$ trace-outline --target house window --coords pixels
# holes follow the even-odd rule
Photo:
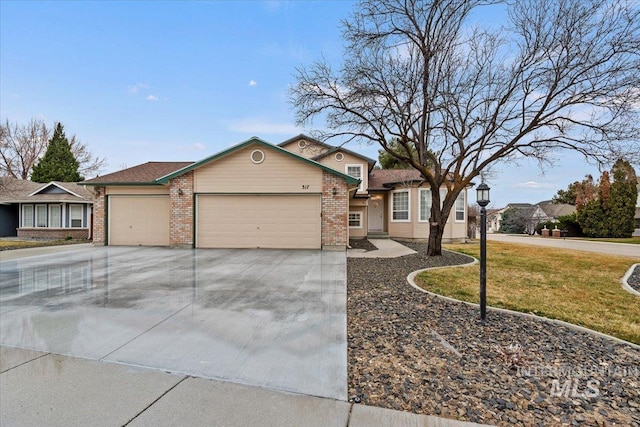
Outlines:
[[[49,205],[49,227],[58,228],[62,227],[61,226],[61,206],[59,205]]]
[[[83,225],[83,212],[82,205],[70,205],[69,212],[70,223],[70,227],[75,228],[81,228]]]
[[[36,205],[35,210],[35,226],[38,227],[47,227],[47,206],[45,205]]]
[[[354,178],[361,180],[360,185],[358,189],[358,191],[364,191],[364,183],[362,171],[362,165],[346,165],[346,174]]]
[[[392,221],[397,222],[408,222],[410,217],[409,212],[409,190],[403,191],[397,191],[392,194]]]
[[[463,190],[458,196],[456,199],[455,204],[455,221],[458,222],[464,222],[465,218],[465,195]]]
[[[349,224],[349,228],[362,228],[362,212],[357,211],[359,212],[349,212],[348,217]]]
[[[430,189],[424,189],[420,188],[419,191],[420,202],[419,207],[419,222],[425,222],[429,221],[431,212],[432,202],[432,195]]]
[[[22,208],[22,227],[34,227],[34,209],[33,205],[23,205]]]

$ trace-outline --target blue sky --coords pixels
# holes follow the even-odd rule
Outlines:
[[[353,1],[214,1],[208,2],[148,1],[52,2],[3,0],[0,5],[0,119],[24,124],[32,117],[63,123],[68,136],[74,134],[96,154],[108,160],[104,173],[149,161],[198,160],[254,136],[275,143],[312,130],[294,126],[294,113],[288,102],[287,87],[294,82],[295,68],[323,57],[336,65],[341,62],[343,45],[339,23],[352,11]],[[588,173],[598,175],[597,169],[575,155],[561,151],[555,168],[546,168],[544,176],[536,164],[525,161],[519,165],[501,165],[496,175],[489,183],[492,188],[492,206],[500,207],[510,202],[535,202],[551,198],[555,192]],[[377,159],[377,147],[353,144],[346,147]]]

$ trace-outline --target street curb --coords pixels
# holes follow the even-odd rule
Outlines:
[[[637,291],[631,287],[628,283],[628,279],[633,273],[635,269],[635,268],[640,266],[640,264],[633,264],[627,271],[621,280],[622,286],[625,290],[637,296],[640,296],[640,292]]]
[[[487,306],[487,309],[495,312],[510,314],[532,319],[540,320],[553,325],[560,325],[576,331],[588,333],[615,343],[629,346],[640,351],[640,345],[635,344],[607,334],[563,321],[535,315],[530,313],[526,313],[500,308]],[[475,261],[465,264],[426,268],[417,270],[411,273],[407,277],[408,283],[414,288],[422,292],[448,301],[465,304],[474,307],[479,307],[479,304],[464,301],[453,298],[440,295],[426,290],[418,286],[415,282],[416,275],[425,271],[445,268],[466,267],[479,263],[479,260],[466,254]]]

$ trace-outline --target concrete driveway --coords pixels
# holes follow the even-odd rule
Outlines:
[[[280,390],[345,400],[347,395],[346,302],[346,253],[311,251],[277,250],[184,250],[161,248],[85,247],[74,249],[64,248],[45,255],[0,257],[0,344],[98,360],[153,368],[200,377],[219,379]]]

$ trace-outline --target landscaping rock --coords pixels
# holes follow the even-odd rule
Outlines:
[[[359,249],[367,251],[373,251],[378,250],[378,248],[366,239],[350,239],[349,242],[349,246],[353,249]]]
[[[637,409],[627,402],[640,402],[640,351],[628,345],[616,343],[594,335],[536,319],[488,310],[486,323],[479,320],[479,308],[460,302],[451,301],[415,290],[405,280],[409,272],[428,267],[466,263],[470,258],[445,251],[442,257],[426,257],[426,244],[406,244],[419,253],[392,259],[348,258],[348,340],[349,396],[357,396],[363,404],[496,425],[546,426],[577,422],[581,425],[620,425],[640,427]],[[523,359],[518,366],[506,366],[499,353],[513,343],[522,346]]]
[[[639,292],[640,292],[640,264],[635,266],[635,268],[631,275],[628,277],[627,282],[630,287]]]

